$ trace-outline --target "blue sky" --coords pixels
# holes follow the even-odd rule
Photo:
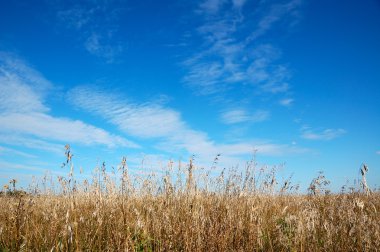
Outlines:
[[[359,176],[359,167],[364,161],[370,167],[368,185],[379,186],[380,177],[380,3],[374,0],[362,1],[294,0],[280,1],[236,0],[168,1],[89,0],[79,1],[48,0],[44,1],[26,1],[1,1],[0,9],[0,183],[5,184],[12,178],[18,179],[26,187],[32,176],[42,176],[47,169],[55,176],[66,172],[59,166],[64,160],[64,145],[68,143],[73,147],[75,167],[82,167],[87,175],[104,160],[109,167],[116,166],[125,155],[133,171],[140,172],[159,171],[170,159],[186,161],[194,154],[198,167],[210,167],[216,155],[220,153],[219,169],[239,165],[240,169],[256,149],[259,164],[276,165],[285,164],[278,176],[286,177],[293,173],[293,181],[306,188],[319,171],[324,171],[336,190],[348,180],[352,184]]]

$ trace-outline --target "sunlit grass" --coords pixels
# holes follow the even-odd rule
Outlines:
[[[38,188],[27,193],[15,190],[17,181],[12,180],[10,186],[4,187],[0,199],[0,251],[185,251],[378,251],[380,246],[380,195],[376,192],[371,192],[366,184],[362,183],[362,188],[352,188],[347,192],[336,194],[329,192],[328,187],[329,181],[321,174],[311,182],[308,195],[299,193],[297,185],[293,185],[290,179],[280,183],[276,179],[276,170],[259,168],[255,162],[248,162],[246,168],[242,173],[236,170],[224,171],[217,176],[211,176],[209,171],[197,171],[192,160],[185,166],[174,167],[173,163],[169,163],[167,170],[159,176],[133,176],[129,174],[126,159],[122,159],[119,169],[120,178],[111,177],[104,164],[96,171],[92,180],[77,181],[73,172],[72,157],[69,146],[67,146],[64,169],[68,168],[68,176],[57,178],[60,185],[59,191],[47,190],[40,192]]]

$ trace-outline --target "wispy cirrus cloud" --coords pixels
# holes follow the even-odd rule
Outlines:
[[[47,172],[51,175],[65,176],[67,175],[64,171],[60,170],[56,170],[56,164],[39,164],[23,163],[17,162],[17,163],[0,160],[0,165],[1,169],[0,178],[5,178],[7,179],[12,178],[16,178],[20,179],[19,183],[23,184],[27,181],[31,181],[29,180],[37,175],[37,177],[42,176],[47,174]],[[29,186],[26,183],[25,186]]]
[[[281,21],[285,18],[291,18],[290,24],[293,25],[298,21],[299,17],[299,8],[303,2],[300,0],[292,0],[284,3],[277,3],[267,6],[262,6],[266,11],[264,15],[260,18],[256,28],[247,38],[248,41],[252,41],[264,35],[270,30],[272,29],[275,24]]]
[[[104,59],[106,63],[111,63],[115,62],[124,50],[121,42],[117,40],[118,26],[117,22],[119,19],[120,13],[123,9],[122,5],[125,1],[121,0],[99,1],[86,0],[83,1],[72,3],[65,1],[56,1],[52,7],[56,12],[57,19],[60,25],[70,30],[77,32],[82,43],[85,49],[91,54]]]
[[[281,99],[279,102],[280,105],[287,107],[291,106],[294,102],[294,99],[290,98],[284,98],[286,99]]]
[[[246,2],[246,0],[232,0],[233,7],[236,8],[240,9]]]
[[[27,142],[34,142],[37,140],[50,143],[65,142],[72,142],[84,144],[96,144],[105,145],[109,147],[118,146],[123,146],[135,148],[139,146],[138,145],[122,137],[114,135],[100,128],[91,125],[79,120],[75,120],[68,118],[56,117],[50,114],[50,110],[46,103],[46,97],[53,84],[46,80],[42,75],[16,56],[8,53],[0,53],[0,99],[0,120],[1,124],[0,133],[0,141],[7,143],[7,138],[13,138],[10,144],[20,145],[28,147],[36,146],[36,144],[27,145]],[[18,141],[21,137],[26,143]]]
[[[33,111],[36,112],[47,112],[49,109],[42,103],[47,92],[52,88],[52,84],[40,74],[17,57],[11,53],[5,52],[0,52],[0,112],[24,112],[24,113]]]
[[[198,11],[202,13],[203,12],[207,13],[208,14],[213,14],[217,13],[225,2],[228,2],[225,0],[206,0],[202,2],[201,2],[199,6],[199,10]]]
[[[336,138],[340,137],[347,133],[347,131],[343,129],[328,129],[316,131],[311,129],[311,128],[306,126],[301,129],[302,132],[301,137],[305,139],[312,140],[326,140],[324,141],[332,140]]]
[[[70,100],[76,107],[92,113],[105,119],[110,123],[116,126],[125,134],[143,139],[154,139],[156,143],[155,147],[161,150],[172,153],[177,155],[184,152],[190,155],[194,154],[203,160],[208,161],[212,160],[215,155],[219,153],[224,154],[227,159],[233,159],[237,156],[251,154],[255,147],[264,155],[275,155],[300,151],[300,149],[289,146],[260,141],[250,141],[226,144],[221,144],[214,141],[204,132],[192,129],[182,118],[180,113],[173,109],[158,104],[150,103],[140,103],[133,102],[122,96],[99,88],[95,88],[88,86],[78,86],[68,93]]]
[[[271,114],[267,111],[261,110],[254,111],[256,112],[251,113],[244,109],[232,109],[234,110],[229,110],[222,113],[221,118],[223,123],[228,124],[232,124],[246,122],[253,122],[253,123],[265,121],[265,120],[269,119],[270,115]]]
[[[2,127],[1,131],[6,133],[31,135],[39,138],[52,140],[54,141],[78,143],[89,145],[92,144],[102,144],[111,147],[120,146],[137,147],[137,145],[121,137],[111,134],[104,130],[85,123],[79,120],[74,120],[67,118],[58,118],[42,113],[30,113],[26,114],[22,113],[11,113],[13,114],[0,115],[0,120],[2,123]]]
[[[69,8],[57,11],[57,17],[59,21],[64,22],[65,26],[72,29],[78,30],[82,29],[85,25],[89,24],[92,20],[95,12],[95,8],[83,8],[82,6],[76,5]]]
[[[63,144],[61,143],[54,142],[47,140],[40,139],[35,136],[26,135],[22,134],[13,134],[15,133],[10,134],[9,132],[1,132],[0,135],[0,141],[1,143],[10,145],[15,146],[24,147],[29,149],[38,150],[46,152],[53,153],[57,155],[62,155],[63,151]]]
[[[188,73],[183,77],[183,82],[201,95],[212,95],[222,93],[226,95],[226,91],[242,85],[249,86],[254,90],[261,92],[278,93],[288,92],[290,86],[288,82],[291,76],[291,72],[286,65],[277,62],[282,52],[270,43],[260,41],[259,38],[264,36],[278,23],[293,23],[297,16],[301,1],[294,0],[279,4],[272,4],[264,0],[258,6],[255,14],[243,12],[245,1],[208,0],[203,2],[199,6],[200,12],[198,13],[205,22],[197,28],[194,35],[200,38],[202,42],[199,46],[199,50],[184,61],[184,65]]]
[[[109,122],[117,126],[120,130],[126,134],[143,139],[154,139],[156,148],[178,155],[184,151],[190,154],[195,154],[206,159],[212,160],[212,156],[218,153],[213,141],[211,141],[205,133],[191,129],[182,119],[180,113],[172,109],[164,107],[158,104],[146,103],[139,104],[128,100],[124,97],[111,92],[86,86],[77,87],[70,91],[68,95],[75,106],[90,112],[105,119]]]
[[[30,165],[17,163],[8,162],[0,160],[0,166],[2,169],[2,174],[7,171],[13,173],[13,176],[15,171],[29,171],[38,172],[42,174],[48,170],[48,169]],[[31,174],[27,174],[30,176],[31,176]]]
[[[31,158],[36,158],[37,156],[21,151],[15,149],[2,146],[0,146],[0,156],[5,156],[5,155],[9,156],[10,155],[14,155],[22,157]]]
[[[125,97],[122,97],[112,93],[88,86],[79,86],[69,91],[68,96],[73,104],[83,109],[98,115],[108,120],[112,123],[118,126],[120,130],[137,137],[146,138],[165,137],[171,135],[172,132],[180,128],[184,128],[184,124],[180,118],[180,114],[178,112],[171,109],[165,108],[158,104],[152,103],[145,103],[139,104],[128,101]]]
[[[85,47],[87,51],[96,56],[104,58],[107,60],[107,63],[113,63],[118,56],[123,50],[123,46],[120,44],[110,44],[108,41],[111,39],[109,34],[106,36],[99,33],[93,32],[86,40],[84,44]]]
[[[223,7],[223,5],[228,4],[232,4],[232,7],[236,9],[239,9],[243,7],[243,6],[246,2],[246,0],[231,0],[233,1],[225,0],[205,0],[200,2],[197,12],[201,14],[215,14],[219,12]]]

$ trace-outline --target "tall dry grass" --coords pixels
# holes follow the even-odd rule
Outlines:
[[[68,177],[59,177],[59,192],[44,188],[43,192],[38,192],[36,188],[27,194],[17,192],[15,182],[5,190],[0,198],[0,251],[7,251],[379,251],[380,244],[380,194],[366,190],[353,189],[349,192],[334,194],[328,192],[328,181],[321,173],[310,185],[308,195],[298,193],[296,186],[292,185],[290,180],[278,183],[274,169],[258,169],[255,162],[248,163],[245,171],[240,173],[236,170],[224,171],[218,176],[211,176],[209,171],[197,171],[192,159],[187,166],[170,164],[161,176],[150,175],[143,177],[129,174],[126,159],[122,160],[119,169],[120,178],[116,179],[108,173],[104,163],[98,170],[91,181],[76,181],[73,171],[71,149],[67,145],[65,166],[69,171]]]

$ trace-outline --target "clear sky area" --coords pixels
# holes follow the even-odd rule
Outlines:
[[[71,144],[75,168],[84,170],[83,176],[90,176],[93,169],[104,162],[110,169],[117,166],[125,155],[131,171],[140,172],[160,171],[170,160],[186,162],[193,156],[197,167],[211,168],[216,155],[220,154],[217,170],[233,167],[243,170],[245,162],[250,160],[255,152],[258,165],[279,166],[279,176],[285,178],[292,175],[292,180],[305,189],[321,170],[332,183],[332,189],[337,190],[346,183],[353,184],[363,163],[369,165],[368,184],[373,188],[380,186],[380,2],[375,0],[330,1],[293,0],[279,1],[257,0],[228,0],[178,1],[92,0],[75,1],[53,0],[17,0],[13,1],[0,1],[0,185],[7,184],[13,177],[25,188],[32,180],[32,176],[41,177],[47,170],[54,176],[68,173],[60,167],[64,160],[65,144]]]

